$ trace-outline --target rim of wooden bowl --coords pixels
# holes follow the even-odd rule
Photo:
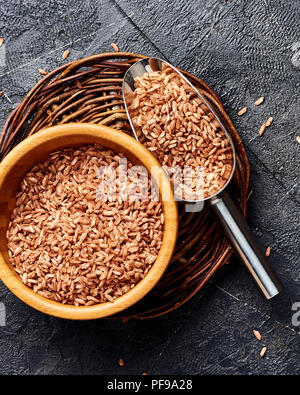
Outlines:
[[[39,133],[26,138],[10,151],[0,164],[0,190],[8,174],[24,156],[33,150],[37,150],[46,143],[53,143],[76,135],[78,139],[86,137],[87,141],[77,144],[71,142],[71,146],[97,143],[113,149],[111,144],[120,147],[120,151],[136,159],[150,171],[152,166],[156,166],[160,170],[152,175],[159,189],[161,195],[163,187],[171,199],[162,202],[164,217],[163,242],[157,258],[147,275],[132,289],[114,301],[90,306],[80,306],[66,305],[46,298],[37,294],[29,287],[24,284],[4,255],[0,251],[0,277],[3,282],[17,297],[30,306],[44,313],[61,318],[77,320],[84,320],[102,318],[113,315],[131,306],[140,300],[152,289],[162,276],[170,261],[176,244],[178,221],[177,207],[169,180],[156,159],[143,145],[127,134],[106,126],[79,123],[59,125],[44,129]],[[57,148],[69,147],[67,143],[56,144]],[[36,162],[33,161],[26,171],[33,167]],[[95,139],[94,142],[88,139]],[[48,152],[55,151],[55,148]]]

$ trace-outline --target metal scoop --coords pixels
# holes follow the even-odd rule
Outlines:
[[[282,285],[274,272],[270,266],[265,255],[259,247],[251,231],[240,212],[235,205],[226,191],[224,190],[227,186],[232,178],[235,167],[235,151],[234,146],[230,137],[215,111],[205,99],[189,81],[173,66],[168,63],[157,58],[145,58],[132,65],[127,71],[124,77],[123,84],[123,97],[127,114],[135,137],[138,140],[142,142],[142,134],[140,130],[133,125],[130,106],[135,88],[135,78],[140,77],[147,73],[158,71],[162,71],[164,66],[170,67],[194,90],[196,94],[210,111],[228,139],[231,145],[233,157],[232,172],[226,183],[213,195],[202,199],[202,201],[207,200],[218,217],[224,228],[236,251],[255,281],[259,288],[268,300],[278,294],[282,289]]]

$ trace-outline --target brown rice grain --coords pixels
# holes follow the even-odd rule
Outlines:
[[[111,45],[115,52],[119,52],[119,48],[118,47],[115,43],[111,43]]]
[[[244,107],[240,110],[239,109],[238,116],[241,116],[247,112],[247,107],[246,106]]]
[[[266,128],[266,124],[262,124],[259,130],[259,135],[262,136]]]
[[[48,74],[47,71],[41,68],[38,69],[38,70],[41,75],[47,75]]]
[[[70,53],[70,50],[68,49],[64,51],[62,55],[62,58],[63,60],[67,59]]]
[[[258,106],[264,102],[264,97],[263,96],[261,97],[260,98],[256,100],[254,104],[257,106]]]
[[[253,333],[254,335],[257,339],[258,340],[260,341],[262,338],[262,337],[259,331],[257,330],[253,330]]]
[[[264,357],[265,354],[267,350],[267,347],[264,346],[261,350],[260,352],[260,356],[261,358]]]
[[[265,124],[266,127],[268,127],[272,124],[273,120],[273,117],[269,117],[266,123]]]

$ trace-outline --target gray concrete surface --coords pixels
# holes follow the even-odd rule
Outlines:
[[[161,318],[148,321],[131,320],[125,324],[117,321],[70,322],[44,315],[23,304],[0,283],[0,301],[6,308],[6,325],[0,327],[0,374],[139,374],[143,372],[161,374],[299,374],[299,322],[293,317],[292,305],[300,301],[299,288],[299,191],[299,160],[300,144],[295,140],[299,134],[299,109],[300,44],[299,27],[300,12],[298,0],[208,0],[204,1],[162,0],[151,1],[123,0],[82,1],[60,0],[45,1],[29,0],[8,2],[0,0],[0,37],[5,37],[5,44],[0,50],[0,90],[4,91],[0,99],[0,124],[2,128],[9,113],[41,77],[37,70],[41,67],[50,70],[60,65],[62,52],[66,49],[72,50],[68,61],[111,49],[110,42],[116,42],[122,50],[160,56],[200,77],[213,88],[222,100],[243,139],[251,164],[251,183],[253,190],[249,203],[248,221],[263,247],[271,246],[271,262],[285,285],[285,293],[268,302],[263,299],[239,262],[234,259],[202,291],[183,307]],[[274,122],[261,138],[258,134],[259,127],[270,116],[274,116]],[[264,338],[259,343],[251,332],[254,328],[258,329]],[[237,111],[247,104],[249,110],[241,119],[237,115]],[[259,107],[254,107],[254,100],[263,95],[266,101]],[[269,348],[263,358],[258,357],[263,344]],[[125,362],[125,367],[119,367],[118,361],[121,356]]]

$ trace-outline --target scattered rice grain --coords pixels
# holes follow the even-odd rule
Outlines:
[[[70,50],[68,49],[64,51],[62,55],[62,59],[65,60],[67,57],[68,59],[69,53],[70,55]]]
[[[241,116],[247,112],[247,107],[246,106],[244,107],[238,112],[238,116]]]
[[[266,128],[266,125],[264,124],[262,124],[259,130],[259,135],[262,136]]]
[[[111,45],[115,52],[119,52],[119,48],[118,47],[115,43],[111,43]]]
[[[45,75],[49,74],[47,72],[47,71],[41,68],[38,69],[38,70],[40,74]]]
[[[262,337],[259,331],[257,330],[253,330],[253,333],[254,335],[257,339],[258,340],[260,341],[262,338]]]
[[[265,122],[266,127],[268,127],[272,124],[273,120],[273,117],[269,117],[266,123]]]
[[[257,106],[258,106],[264,102],[264,97],[260,97],[260,98],[256,100],[254,104]]]
[[[265,354],[267,350],[267,347],[264,346],[261,350],[260,353],[260,357],[262,358]]]

